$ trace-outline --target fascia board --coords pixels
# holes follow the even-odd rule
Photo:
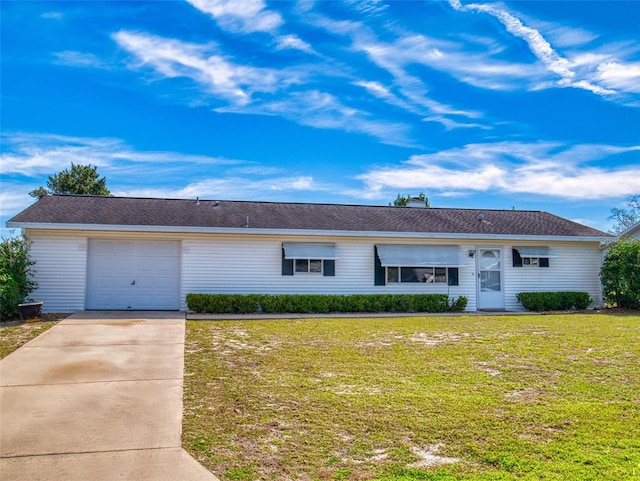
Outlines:
[[[520,241],[543,241],[601,242],[612,239],[612,237],[596,236],[591,237],[583,236],[544,236],[491,234],[448,233],[401,232],[385,231],[362,231],[287,229],[269,229],[245,227],[233,228],[209,227],[167,226],[131,225],[76,224],[31,223],[22,222],[8,222],[6,227],[11,228],[54,230],[100,231],[107,232],[148,232],[171,233],[214,234],[284,235],[291,236],[383,238],[448,239],[478,241],[495,241],[499,240]]]

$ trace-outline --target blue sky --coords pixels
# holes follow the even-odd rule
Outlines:
[[[496,3],[462,1],[334,1],[191,0],[185,1],[46,2],[1,1],[2,144],[1,217],[3,228],[6,220],[34,201],[27,193],[73,162],[96,165],[113,194],[127,196],[347,203],[388,205],[397,195],[426,193],[432,206],[545,210],[605,230],[610,227],[610,209],[624,206],[631,195],[640,193],[640,1],[511,1]]]

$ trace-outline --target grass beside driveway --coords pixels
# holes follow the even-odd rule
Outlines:
[[[223,480],[368,480],[401,481],[424,480],[640,480],[640,315],[573,314],[541,316],[492,316],[234,321],[187,321],[184,399],[183,445],[193,456]]]
[[[67,316],[67,314],[62,314],[57,316],[49,316],[48,320],[43,320],[31,323],[20,323],[18,322],[0,323],[0,360],[29,341],[55,325],[57,321]]]

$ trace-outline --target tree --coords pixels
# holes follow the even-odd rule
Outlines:
[[[46,195],[55,194],[80,194],[108,196],[112,194],[106,186],[106,177],[99,178],[97,167],[90,165],[82,165],[72,163],[70,169],[66,169],[56,174],[49,177],[47,184],[48,188],[42,187],[35,189],[28,194],[39,199]]]
[[[29,256],[30,242],[21,237],[17,238],[2,239],[0,246],[0,319],[7,320],[13,319],[19,316],[18,304],[22,303],[33,290],[37,287],[37,283],[31,278],[34,273],[32,266],[36,263]]]
[[[640,240],[632,239],[622,239],[612,244],[603,264],[601,272],[601,278],[605,300],[610,305],[614,305],[620,308],[636,309],[640,308]]]
[[[399,194],[392,204],[388,204],[393,206],[402,207],[406,207],[410,201],[415,200],[423,201],[428,208],[430,205],[429,201],[423,191],[417,197],[409,196],[402,196]]]
[[[628,209],[615,208],[611,209],[611,216],[607,219],[616,221],[611,230],[612,234],[618,234],[624,231],[640,221],[640,195],[632,195],[629,199],[627,204],[630,208]]]

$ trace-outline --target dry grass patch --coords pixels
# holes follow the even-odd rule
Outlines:
[[[44,314],[38,321],[25,323],[17,321],[4,322],[0,323],[0,360],[12,352],[50,328],[60,320],[66,318],[70,314]]]
[[[326,319],[258,321],[191,321],[187,323],[183,439],[184,447],[222,480],[509,480],[574,480],[631,479],[640,474],[640,321],[639,315],[578,315],[431,317],[368,319]]]

